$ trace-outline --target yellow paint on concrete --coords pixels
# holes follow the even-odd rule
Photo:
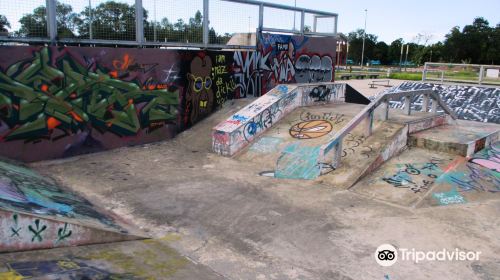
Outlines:
[[[189,262],[188,260],[180,255],[173,249],[163,242],[158,240],[148,240],[146,243],[147,248],[139,248],[125,254],[124,252],[112,250],[96,252],[87,256],[89,259],[94,260],[106,261],[111,265],[122,270],[124,272],[133,273],[135,276],[146,279],[157,279],[158,275],[163,277],[173,275],[180,269],[184,268]],[[162,238],[162,240],[174,240],[179,237],[174,236],[169,236],[166,238]]]
[[[0,272],[0,280],[20,280],[24,279],[23,277],[14,271],[10,271],[8,272]]]

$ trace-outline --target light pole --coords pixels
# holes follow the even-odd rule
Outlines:
[[[407,71],[408,57],[409,48],[409,44],[407,44],[406,52],[405,61],[405,72]]]
[[[403,70],[402,69],[402,59],[403,55],[404,47],[403,41],[401,41],[401,51],[400,56],[399,71]]]
[[[349,42],[347,42],[346,51],[345,61],[346,69],[347,70],[348,53],[349,51]]]
[[[365,9],[365,21],[364,25],[363,40],[362,48],[361,65],[361,69],[363,69],[364,59],[365,40],[366,38],[366,29],[367,13],[367,9]]]

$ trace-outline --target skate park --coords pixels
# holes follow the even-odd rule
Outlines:
[[[0,45],[0,242],[0,279],[113,279],[379,279],[426,278],[437,275],[443,279],[494,279],[500,275],[498,253],[500,247],[498,218],[500,185],[500,90],[499,86],[389,80],[392,86],[367,89],[372,80],[344,81],[335,78],[335,37],[331,34],[276,34],[262,26],[255,49],[208,49],[190,50],[64,45]],[[422,250],[457,248],[482,252],[479,260],[464,262],[421,262],[402,261],[391,267],[378,266],[373,257],[376,248],[383,243]],[[337,19],[338,15],[312,10],[302,10]]]

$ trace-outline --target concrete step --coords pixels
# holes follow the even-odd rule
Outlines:
[[[8,252],[90,244],[139,239],[146,237],[146,235],[115,215],[93,204],[82,196],[69,190],[47,177],[39,174],[29,168],[0,160],[0,252]]]
[[[495,142],[500,138],[500,126],[475,122],[472,124],[468,121],[460,121],[455,124],[446,125],[433,128],[411,134],[409,140],[409,146],[424,148],[429,150],[443,152],[461,156],[468,157]]]

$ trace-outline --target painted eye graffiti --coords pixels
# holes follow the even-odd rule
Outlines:
[[[198,92],[202,90],[203,84],[203,79],[200,77],[196,77],[196,79],[195,79],[193,87],[194,91]]]
[[[207,90],[211,88],[212,83],[212,79],[210,77],[206,77],[205,80],[205,89],[207,89]]]
[[[212,79],[209,77],[205,77],[205,80],[203,80],[203,77],[196,77],[194,81],[193,88],[194,91],[196,92],[200,92],[203,88],[203,87],[208,90],[209,89],[211,88],[212,83]]]

